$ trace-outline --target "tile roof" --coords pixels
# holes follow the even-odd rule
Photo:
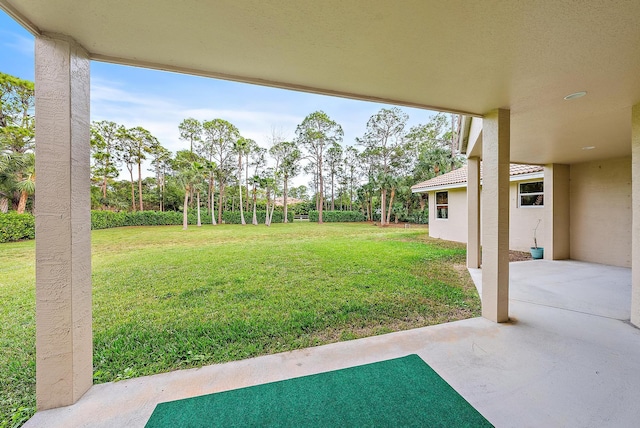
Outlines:
[[[466,184],[468,173],[467,164],[462,167],[420,183],[416,184],[411,187],[414,192],[418,191],[429,190],[433,188],[437,188],[443,186],[450,186],[455,187],[456,183],[462,185],[458,187],[464,187],[462,184]],[[543,171],[543,167],[538,165],[516,164],[510,164],[510,176],[522,175],[535,173]],[[480,170],[480,175],[482,180],[482,164]]]

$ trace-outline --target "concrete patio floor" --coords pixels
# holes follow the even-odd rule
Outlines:
[[[157,403],[374,362],[415,353],[419,355],[496,427],[636,427],[640,422],[640,330],[630,324],[631,269],[570,261],[541,261],[511,262],[510,311],[512,323],[498,324],[479,318],[228,363],[93,386],[74,406],[38,412],[24,427],[143,427],[153,411]],[[471,271],[476,282],[481,276],[481,271]]]

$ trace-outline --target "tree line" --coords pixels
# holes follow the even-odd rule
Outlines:
[[[178,126],[179,135],[187,148],[173,153],[164,147],[158,139],[143,127],[128,128],[111,121],[94,121],[91,125],[92,208],[115,210],[181,210],[186,221],[188,209],[207,210],[213,224],[221,223],[223,210],[239,211],[242,224],[257,224],[256,211],[266,211],[266,225],[270,224],[274,211],[282,209],[286,223],[291,197],[295,199],[294,209],[299,213],[318,210],[318,222],[322,223],[324,210],[361,211],[367,219],[384,225],[398,219],[420,221],[426,218],[424,196],[411,194],[409,186],[460,166],[463,161],[456,148],[459,117],[438,112],[427,123],[407,128],[408,115],[398,108],[382,108],[368,120],[365,133],[349,145],[343,145],[343,127],[322,111],[316,111],[306,116],[296,128],[293,139],[285,139],[281,132],[273,131],[268,138],[269,147],[262,147],[253,140],[243,137],[236,126],[220,117],[202,121],[187,117]],[[32,210],[35,185],[33,94],[33,83],[0,73],[0,212]],[[307,186],[290,187],[291,181],[303,172],[312,179]],[[149,161],[155,176],[143,178],[143,166]],[[129,180],[118,180],[121,170],[127,171]]]

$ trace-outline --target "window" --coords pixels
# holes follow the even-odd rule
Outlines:
[[[436,192],[436,218],[441,219],[448,219],[448,191],[442,192]]]
[[[544,187],[542,181],[535,182],[519,183],[519,199],[520,207],[544,206]]]

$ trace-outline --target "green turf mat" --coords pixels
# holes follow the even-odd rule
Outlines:
[[[197,397],[158,404],[147,424],[146,428],[167,427],[376,427],[489,427],[493,426],[417,355],[410,355],[405,357],[324,373]]]

